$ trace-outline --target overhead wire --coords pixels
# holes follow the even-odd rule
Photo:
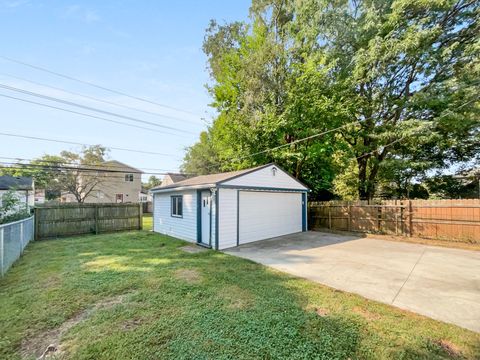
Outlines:
[[[3,94],[0,94],[1,97],[9,98],[15,100],[33,104],[45,107],[59,110],[79,115],[97,119],[104,121],[122,125],[125,126],[138,128],[159,133],[175,136],[183,137],[183,135],[158,130],[138,125],[123,122],[93,115],[59,107],[42,103],[37,102],[30,100],[24,99]]]
[[[131,121],[148,125],[162,128],[174,131],[183,132],[194,134],[196,133],[191,132],[181,129],[165,125],[163,125],[153,122],[132,117],[108,111],[84,105],[66,100],[30,91],[16,87],[11,86],[0,83],[0,88],[24,94],[36,97],[55,102],[58,102],[67,105],[72,106],[91,111],[96,112],[107,115],[122,118]]]
[[[137,96],[129,94],[124,92],[100,85],[96,84],[92,82],[83,80],[78,78],[45,68],[9,57],[1,55],[0,54],[0,58],[5,60],[25,66],[63,78],[97,88],[102,90],[134,99],[143,102],[151,104],[172,110],[184,113],[191,114],[199,116],[193,112],[157,102],[152,100]]]
[[[231,163],[265,153],[277,150],[286,147],[288,147],[297,143],[305,141],[322,136],[329,133],[337,131],[348,126],[355,125],[365,122],[368,119],[362,119],[345,124],[341,126],[308,136],[304,138],[298,139],[294,141],[277,146],[269,148],[250,154],[232,159],[230,161]],[[363,154],[359,157],[355,158],[360,158],[377,152],[380,148],[390,146],[403,140],[406,137],[402,137],[393,141],[390,143],[385,145],[381,145],[376,149],[369,153]],[[480,99],[480,97],[477,97],[466,102],[460,105],[456,108],[457,110],[471,103]],[[437,119],[449,115],[448,114],[443,114],[437,117]],[[448,109],[449,114],[454,112]]]
[[[103,103],[114,106],[119,107],[126,109],[141,112],[150,115],[166,119],[169,119],[187,122],[198,125],[203,125],[200,122],[168,115],[166,115],[131,106],[95,97],[81,93],[50,85],[31,80],[25,78],[10,74],[4,73],[0,73],[1,75],[19,80],[47,88],[59,91],[76,96],[82,97],[90,100]]]
[[[66,170],[67,171],[77,171],[83,173],[89,173],[87,172],[94,173],[131,173],[153,175],[165,175],[170,172],[142,172],[134,171],[126,169],[122,170],[118,170],[102,168],[96,168],[88,167],[88,165],[76,166],[55,165],[27,164],[0,161],[0,163],[4,168],[9,169],[36,169],[58,171]]]
[[[19,161],[27,161],[30,163],[23,163],[17,162],[17,164],[22,165],[29,165],[33,161],[43,164],[48,165],[83,165],[74,162],[56,161],[53,160],[35,159],[20,158],[0,156],[0,159],[14,160]],[[102,169],[128,169],[128,166],[105,164],[110,161],[106,159],[106,163],[89,164],[85,164],[85,166]],[[135,169],[142,170],[152,170],[170,172],[175,172],[172,170],[165,169],[159,168],[151,168],[135,167]]]
[[[82,146],[90,147],[91,146],[95,146],[95,144],[91,144],[62,140],[47,138],[10,133],[0,132],[0,136],[14,137],[34,140],[66,144]],[[109,146],[105,145],[105,147],[109,149],[128,152],[132,152],[144,154],[164,156],[174,156],[174,154],[168,154],[150,151],[133,149],[129,148],[125,148]]]

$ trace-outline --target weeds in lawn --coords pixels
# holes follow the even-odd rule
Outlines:
[[[359,296],[338,291],[264,267],[255,263],[210,250],[196,253],[183,252],[184,242],[145,231],[132,232],[35,242],[28,246],[23,257],[0,282],[0,359],[36,358],[52,344],[52,354],[70,359],[208,359],[212,358],[235,359],[358,359],[477,358],[479,354],[480,335],[466,330],[368,300]]]

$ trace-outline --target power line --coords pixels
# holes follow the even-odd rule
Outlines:
[[[139,119],[112,112],[99,109],[69,101],[54,97],[34,92],[19,88],[6,85],[0,83],[0,88],[21,93],[24,94],[37,97],[51,101],[58,102],[67,105],[81,108],[87,110],[101,113],[107,115],[117,117],[136,122],[167,129],[180,132],[184,132],[194,134],[194,133],[177,128],[159,124],[157,123]]]
[[[88,173],[83,171],[77,175],[82,178],[90,178],[97,177],[102,178],[105,173],[94,174]],[[27,168],[23,167],[5,166],[0,166],[0,174],[1,174],[2,169],[17,170],[39,170],[37,169]],[[115,179],[124,180],[126,176],[115,174],[110,173],[103,178],[108,179]],[[53,174],[54,177],[62,173],[64,174],[71,170],[65,171],[67,170],[58,170],[46,169]],[[152,173],[154,174],[147,173],[137,174],[139,175],[156,176],[164,176],[169,173]],[[132,173],[127,173],[130,174]]]
[[[17,134],[7,133],[0,132],[0,136],[6,136],[10,137],[23,138],[33,140],[44,141],[58,143],[90,147],[95,145],[93,144],[89,144],[70,141],[59,140],[55,139],[30,136]],[[172,154],[168,154],[156,152],[140,150],[125,148],[106,146],[108,148],[114,150],[139,153],[152,155],[169,156],[175,156]]]
[[[54,106],[25,99],[15,97],[3,94],[0,94],[0,96],[28,103],[34,104],[45,107],[59,110],[79,115],[93,118],[108,122],[109,122],[126,126],[138,128],[146,130],[160,133],[175,136],[182,136],[182,135],[170,133],[137,125],[126,123],[119,121],[105,118],[94,115],[89,114],[67,109]]]
[[[100,176],[103,174],[109,174],[107,178],[116,178],[123,179],[126,177],[123,175],[117,175],[120,174],[128,174],[149,175],[166,175],[171,173],[169,172],[141,172],[143,173],[125,171],[121,172],[105,170],[83,169],[76,169],[53,167],[37,167],[26,165],[17,166],[16,164],[10,165],[7,163],[0,162],[0,175],[3,170],[44,170],[49,171],[53,173],[72,172],[77,171],[80,176],[89,177]]]
[[[357,124],[365,122],[368,119],[362,119],[364,120],[359,120],[340,126],[336,128],[325,131],[293,141],[289,143],[284,144],[274,147],[265,149],[261,151],[251,154],[236,158],[231,160],[232,162],[255,156],[261,154],[272,151],[277,150],[284,147],[288,147],[294,144],[312,139],[313,138],[319,137],[328,133],[334,132],[348,126]],[[477,97],[466,102],[460,105],[456,108],[457,110],[475,101],[480,99]],[[437,119],[445,116],[449,114],[454,112],[451,110],[447,109],[447,113],[441,115],[437,117]],[[404,137],[396,140],[389,144],[384,146],[389,146],[402,140]],[[371,152],[374,153],[379,150],[378,149]],[[366,153],[361,156],[367,155]]]
[[[48,165],[79,165],[78,163],[61,161],[46,160],[40,159],[30,159],[22,158],[8,157],[0,156],[0,159],[14,160],[21,161],[27,161],[30,163],[23,163],[17,162],[17,164],[22,165],[30,165],[32,161],[36,161],[36,162]],[[93,168],[108,169],[122,169],[128,172],[128,166],[114,165],[98,163],[99,164],[86,164],[84,165]],[[135,169],[142,170],[152,170],[170,172],[174,172],[176,171],[159,168],[145,168],[141,167]],[[108,159],[106,162],[108,163]],[[38,164],[33,164],[36,165]]]
[[[242,158],[237,158],[237,160],[242,160],[243,158],[255,156],[267,152],[273,151],[281,148],[290,146],[294,144],[312,139],[318,137],[322,136],[329,133],[337,131],[345,127],[352,125],[356,125],[356,124],[364,122],[366,120],[358,120],[360,121],[355,121],[351,123],[345,124],[339,127],[321,132],[304,138],[298,139],[289,143],[284,144],[271,148],[260,151],[249,155]]]
[[[4,165],[6,168],[21,169],[37,169],[57,171],[67,170],[68,171],[77,171],[81,173],[85,172],[104,173],[134,173],[141,174],[162,175],[166,175],[168,172],[139,172],[126,170],[121,170],[105,169],[88,167],[88,165],[76,166],[55,165],[27,164],[21,164],[17,163],[7,162],[0,161],[0,164]]]
[[[125,96],[136,100],[155,105],[172,110],[184,113],[191,114],[198,116],[198,115],[190,111],[185,110],[157,102],[144,98],[128,94],[122,91],[117,90],[109,88],[87,81],[67,75],[51,70],[8,57],[0,55],[0,58],[15,63],[19,64],[41,71],[57,76],[84,84],[106,91],[119,95]]]
[[[6,76],[26,82],[59,91],[91,100],[115,106],[123,108],[130,110],[136,111],[155,116],[162,118],[169,119],[177,120],[187,122],[198,125],[203,125],[197,121],[190,120],[168,115],[166,115],[126,105],[91,96],[77,92],[54,86],[49,85],[17,76],[9,74],[4,73],[0,73],[0,75]]]
[[[360,120],[345,124],[336,128],[327,130],[316,134],[314,134],[304,138],[298,139],[289,143],[284,144],[274,147],[265,149],[261,151],[250,154],[232,159],[231,162],[242,160],[248,158],[265,153],[277,150],[281,148],[288,147],[294,144],[312,139],[318,137],[322,136],[329,133],[337,131],[348,126],[359,124],[367,120],[365,118],[364,120]]]

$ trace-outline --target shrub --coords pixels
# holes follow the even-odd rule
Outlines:
[[[0,224],[2,224],[20,220],[26,218],[30,216],[30,211],[27,204],[22,203],[18,195],[13,188],[2,195],[0,205]]]

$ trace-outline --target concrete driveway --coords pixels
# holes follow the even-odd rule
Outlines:
[[[248,244],[226,250],[229,254],[246,258],[265,265],[342,290],[359,294],[365,297],[402,308],[475,331],[480,333],[480,252],[435,247],[418,244],[405,243],[318,232],[308,232],[295,234]]]

